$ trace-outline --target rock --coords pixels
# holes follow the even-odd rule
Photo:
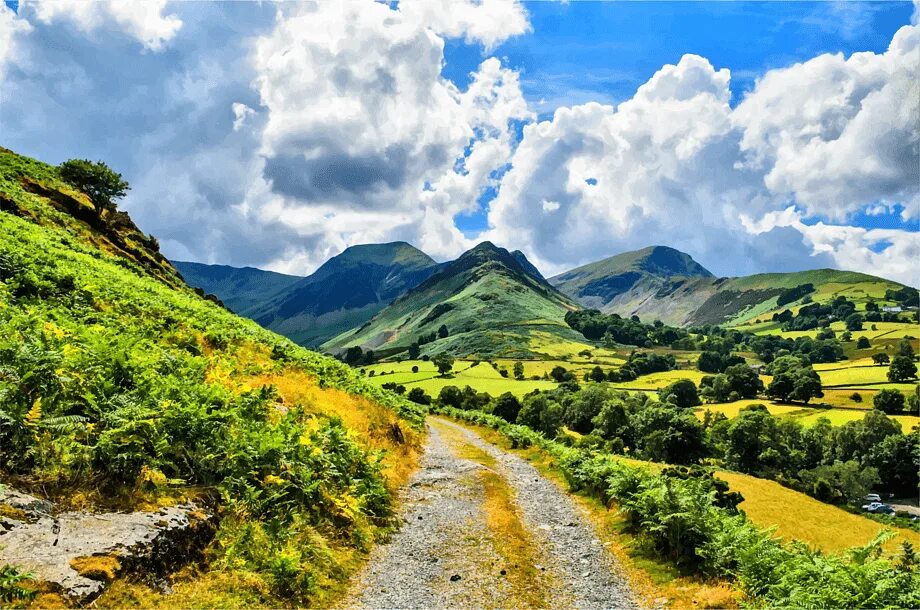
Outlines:
[[[21,509],[30,517],[30,521],[13,521],[13,527],[5,531],[0,527],[0,564],[11,564],[32,573],[37,581],[46,583],[73,601],[84,603],[95,597],[118,575],[130,572],[150,580],[176,569],[203,548],[213,534],[212,518],[193,504],[174,506],[156,512],[94,513],[83,511],[63,512],[55,515],[52,503],[4,488],[0,493],[0,502]]]
[[[450,581],[452,582],[456,582],[461,580],[461,576],[459,574],[455,574],[450,577]]]

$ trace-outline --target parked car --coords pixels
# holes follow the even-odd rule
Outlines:
[[[877,514],[885,514],[892,515],[896,512],[892,507],[886,504],[879,502],[872,502],[862,506],[862,509],[870,513]]]
[[[865,501],[869,503],[880,503],[883,501],[882,500],[879,494],[871,493],[865,497]]]

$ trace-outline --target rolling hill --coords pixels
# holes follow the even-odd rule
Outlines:
[[[314,347],[342,332],[362,325],[396,298],[428,277],[437,269],[437,263],[421,251],[404,242],[352,246],[327,261],[312,275],[302,278],[249,268],[239,269],[231,267],[177,263],[177,267],[191,284],[217,296],[235,312],[255,320],[263,326],[286,336],[302,345]]]
[[[511,252],[484,241],[452,262],[445,264],[432,276],[396,300],[362,327],[342,333],[324,344],[323,349],[339,352],[350,346],[359,346],[383,354],[402,352],[422,337],[436,335],[442,325],[447,327],[449,335],[422,346],[422,353],[448,351],[457,356],[487,356],[524,357],[532,355],[531,338],[535,333],[550,334],[564,340],[579,340],[579,336],[564,323],[564,314],[578,306],[548,283],[520,252]]]
[[[887,289],[901,288],[902,284],[861,273],[826,269],[786,273],[772,273],[733,278],[717,278],[686,254],[667,247],[655,246],[601,260],[550,278],[554,286],[584,306],[624,316],[636,315],[647,321],[658,319],[668,324],[679,326],[710,324],[737,326],[750,324],[757,320],[769,320],[773,313],[788,307],[793,309],[801,303],[801,298],[778,308],[776,298],[786,290],[810,283],[815,288],[807,297],[817,302],[825,302],[842,295],[858,303],[883,298]]]

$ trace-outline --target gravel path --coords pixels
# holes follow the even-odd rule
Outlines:
[[[527,607],[505,573],[525,566],[511,565],[496,551],[501,543],[487,529],[483,504],[485,493],[480,473],[487,469],[499,475],[512,492],[521,523],[528,529],[536,547],[535,557],[523,558],[537,569],[546,604],[551,607],[602,608],[631,608],[637,606],[614,562],[578,505],[565,493],[524,460],[485,441],[474,432],[441,418],[431,418],[426,449],[419,469],[405,493],[402,503],[404,524],[388,543],[377,546],[344,606],[371,608],[494,608]],[[474,447],[495,461],[488,466],[463,456],[463,444]]]

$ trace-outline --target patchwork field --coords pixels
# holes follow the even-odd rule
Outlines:
[[[547,390],[556,387],[556,382],[543,380],[518,380],[502,377],[498,371],[485,361],[473,366],[472,361],[457,361],[451,374],[445,377],[439,377],[436,368],[430,361],[415,360],[396,363],[383,363],[365,368],[368,381],[377,385],[392,383],[404,385],[408,389],[419,387],[431,396],[437,396],[443,387],[450,386],[464,387],[468,385],[477,391],[496,396],[509,392],[517,396],[522,396],[536,389]],[[413,366],[418,366],[418,372],[412,373]]]

